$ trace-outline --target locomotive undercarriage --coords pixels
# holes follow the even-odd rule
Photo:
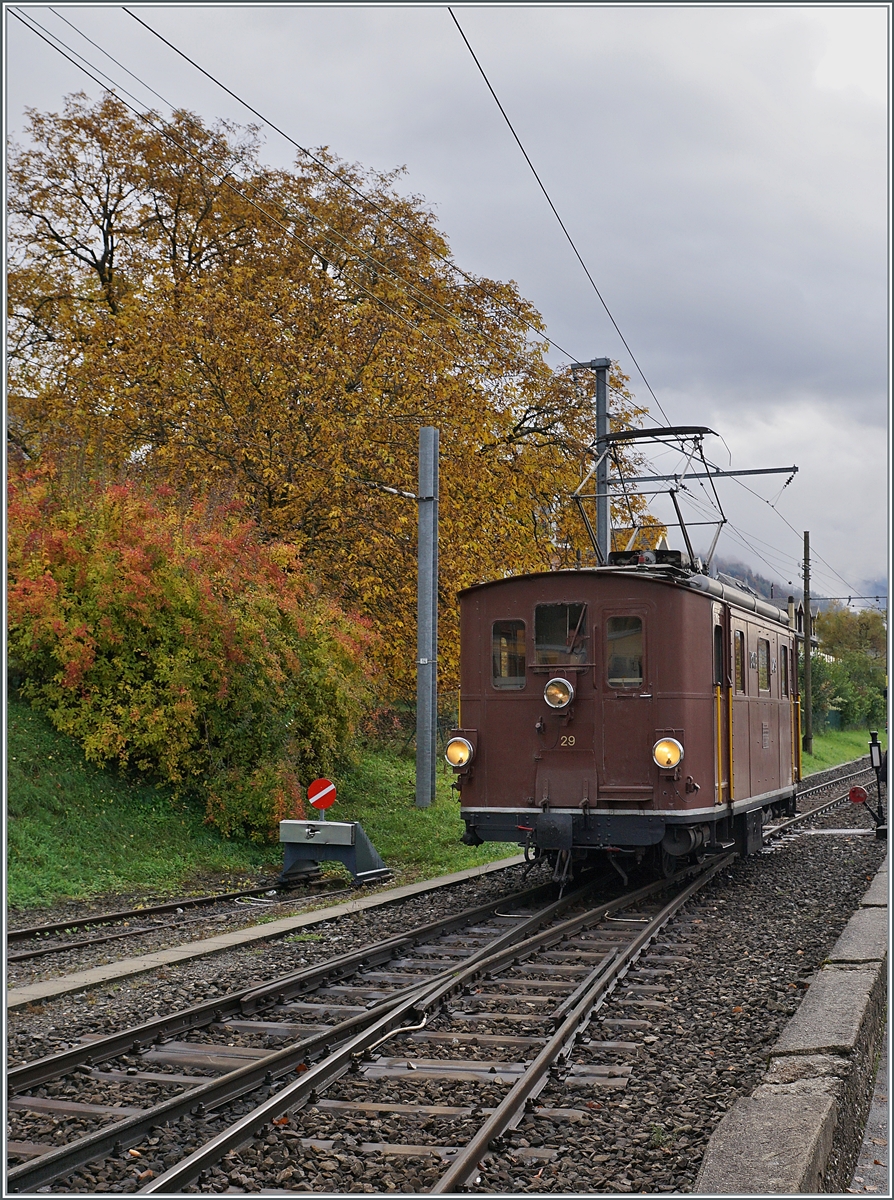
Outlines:
[[[728,808],[715,814],[615,813],[519,809],[493,809],[462,812],[467,827],[461,841],[473,846],[488,841],[517,842],[531,861],[546,858],[554,865],[554,878],[565,880],[576,865],[602,855],[622,876],[644,862],[656,872],[666,876],[673,873],[685,861],[734,848],[742,855],[755,853],[762,848],[764,821],[795,815],[796,795],[790,791],[731,814]]]

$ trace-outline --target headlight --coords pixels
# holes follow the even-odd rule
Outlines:
[[[445,754],[446,761],[454,768],[464,767],[470,763],[474,755],[474,747],[467,739],[460,737],[454,737],[447,743]]]
[[[682,744],[674,738],[664,738],[656,742],[652,751],[653,759],[658,767],[674,769],[683,760],[684,752]]]
[[[574,698],[574,689],[571,683],[561,678],[556,678],[549,681],[544,690],[544,699],[549,706],[554,709],[562,709],[567,707]]]

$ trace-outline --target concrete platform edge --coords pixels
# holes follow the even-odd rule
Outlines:
[[[875,1067],[885,1028],[888,967],[887,899],[888,893],[888,862],[886,858],[856,912],[837,941],[804,1000],[769,1053],[767,1072],[751,1096],[740,1098],[721,1121],[710,1140],[692,1191],[698,1196],[844,1193],[857,1160],[875,1081]]]
[[[518,855],[440,877],[353,899],[339,904],[235,931],[212,938],[138,956],[72,974],[9,990],[6,1002],[7,1012],[142,974],[161,967],[220,952],[255,941],[265,940],[305,927],[333,920],[345,915],[385,905],[432,889],[445,887],[524,862],[524,855]]]

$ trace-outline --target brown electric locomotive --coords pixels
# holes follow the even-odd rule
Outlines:
[[[601,851],[621,870],[648,857],[667,875],[685,858],[736,846],[745,854],[761,848],[763,814],[793,814],[797,782],[800,776],[796,641],[790,614],[752,595],[687,568],[678,550],[612,554],[609,566],[509,577],[469,588],[461,593],[461,680],[459,729],[452,731],[446,752],[460,793],[465,842],[518,841],[529,855],[550,857],[558,879],[569,876],[573,862]]]

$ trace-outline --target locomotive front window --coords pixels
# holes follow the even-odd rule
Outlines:
[[[762,639],[758,639],[758,682],[759,690],[770,691],[770,660],[769,641]]]
[[[587,632],[585,604],[550,604],[537,606],[535,610],[535,660],[536,665],[563,666],[583,665],[586,661]]]
[[[643,681],[643,631],[641,618],[634,616],[608,617],[606,624],[607,646],[607,681],[609,686],[617,688],[640,687]]]
[[[494,621],[492,637],[492,683],[495,688],[504,689],[522,689],[525,685],[525,622],[518,620]]]

